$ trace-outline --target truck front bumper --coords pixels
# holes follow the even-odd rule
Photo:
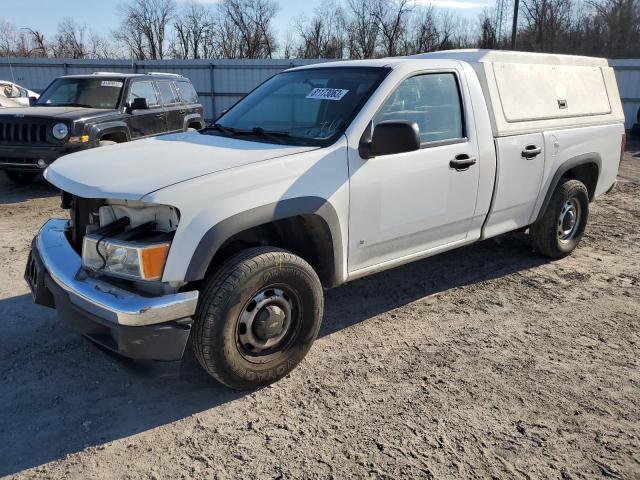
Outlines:
[[[181,360],[187,343],[198,298],[198,291],[182,292],[159,296],[146,296],[118,287],[99,279],[88,276],[82,267],[80,257],[70,245],[65,234],[66,220],[49,220],[34,238],[24,277],[31,288],[35,303],[55,308],[59,318],[83,335],[108,349],[133,359],[158,360]]]

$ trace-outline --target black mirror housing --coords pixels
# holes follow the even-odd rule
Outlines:
[[[403,153],[418,150],[420,146],[419,126],[414,122],[404,121],[394,121],[381,122],[375,126],[371,139],[364,139],[360,141],[359,152],[361,157],[365,159],[372,158],[376,156]]]
[[[133,99],[129,106],[130,110],[145,110],[149,109],[149,107],[147,99],[142,97],[138,97]]]
[[[36,105],[37,99],[38,98],[33,97],[29,97],[28,96],[29,106],[33,106]]]

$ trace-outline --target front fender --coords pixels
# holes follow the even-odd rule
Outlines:
[[[214,172],[170,185],[146,195],[142,201],[175,206],[182,214],[166,264],[163,282],[195,281],[204,277],[213,257],[228,238],[244,230],[277,220],[304,215],[314,216],[325,224],[325,234],[331,234],[334,251],[334,271],[337,283],[342,283],[347,278],[346,261],[348,238],[349,183],[346,142],[344,138],[329,147],[298,150],[289,148],[276,157]],[[241,155],[252,156],[253,149],[263,149],[260,143],[244,142],[237,147],[242,147]],[[217,158],[213,149],[210,161],[213,165],[224,160]]]
[[[111,121],[109,122],[101,123],[92,126],[89,133],[91,140],[97,140],[102,137],[109,134],[118,133],[126,135],[126,141],[131,141],[131,135],[127,124],[123,121]]]
[[[325,221],[331,233],[334,255],[334,272],[342,272],[342,260],[343,256],[340,223],[336,212],[332,205],[323,198],[311,196],[306,196],[286,199],[266,205],[255,207],[227,218],[210,228],[201,239],[189,263],[186,274],[185,281],[195,281],[203,279],[215,254],[227,239],[245,230],[274,221],[301,215],[317,215]]]

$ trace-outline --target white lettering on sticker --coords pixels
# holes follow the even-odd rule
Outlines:
[[[117,87],[119,88],[123,86],[123,82],[119,81],[112,81],[106,80],[101,82],[101,86],[106,87]]]
[[[339,101],[347,94],[349,90],[345,89],[323,88],[314,88],[305,98],[313,99]]]

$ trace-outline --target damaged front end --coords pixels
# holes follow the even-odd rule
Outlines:
[[[57,309],[59,317],[85,336],[111,350],[132,358],[158,360],[178,360],[183,356],[198,298],[198,291],[180,291],[181,285],[168,284],[161,281],[163,269],[179,219],[179,212],[172,207],[146,204],[137,201],[84,199],[63,194],[63,207],[70,208],[71,220],[54,219],[46,222],[34,239],[25,275],[37,302]]]

